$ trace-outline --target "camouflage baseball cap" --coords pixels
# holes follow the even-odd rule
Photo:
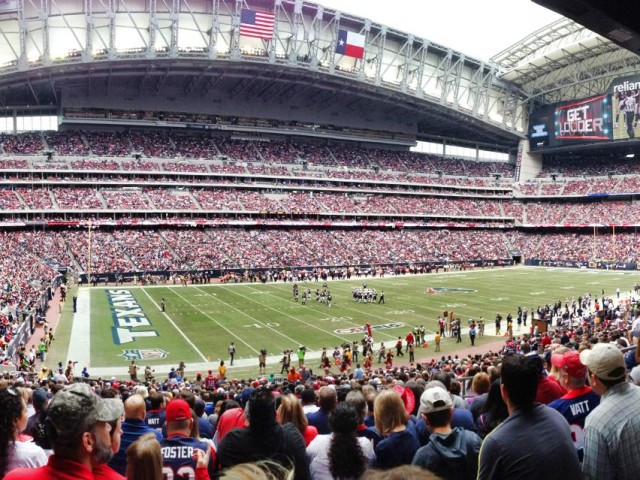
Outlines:
[[[110,422],[115,421],[124,414],[123,402],[118,399],[103,399],[97,396],[86,383],[75,383],[65,387],[54,396],[49,405],[47,420],[55,429],[59,437],[71,438],[90,430],[98,421]]]

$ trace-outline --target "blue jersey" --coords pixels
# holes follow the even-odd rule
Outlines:
[[[194,480],[197,463],[195,456],[198,449],[206,452],[209,447],[209,444],[195,438],[189,437],[179,434],[175,434],[165,439],[160,442],[163,461],[163,475],[166,480]],[[212,450],[208,468],[210,478],[214,478],[215,472],[215,455]]]
[[[583,433],[585,420],[589,413],[595,409],[599,404],[600,400],[600,396],[593,392],[591,387],[585,386],[584,388],[572,390],[562,397],[548,404],[549,407],[554,409],[561,413],[567,420],[570,426],[573,441],[577,451],[583,447],[584,431]]]
[[[162,410],[151,410],[146,412],[145,422],[148,426],[158,431],[162,432],[163,427],[166,419],[166,413]]]

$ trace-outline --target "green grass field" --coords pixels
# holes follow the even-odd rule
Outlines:
[[[260,349],[267,349],[275,363],[281,351],[288,348],[295,351],[300,344],[308,347],[310,357],[317,357],[322,346],[333,347],[347,341],[361,340],[362,332],[350,333],[349,329],[361,327],[369,322],[374,329],[374,340],[391,345],[398,336],[404,338],[411,327],[423,324],[429,333],[435,331],[437,317],[444,310],[453,310],[465,326],[468,318],[484,316],[488,323],[487,334],[492,332],[492,322],[497,312],[515,314],[519,305],[528,308],[576,297],[587,292],[600,296],[602,288],[611,295],[617,287],[628,293],[640,276],[634,272],[612,272],[534,268],[513,268],[441,274],[366,279],[368,288],[384,289],[386,304],[353,303],[352,288],[362,285],[363,279],[327,282],[334,298],[332,308],[316,303],[314,293],[305,306],[292,300],[292,284],[253,284],[128,287],[92,288],[90,294],[90,344],[85,352],[80,348],[71,348],[66,358],[85,360],[91,370],[107,374],[114,370],[125,372],[130,359],[142,354],[139,364],[157,366],[159,372],[184,360],[189,371],[201,370],[207,365],[214,368],[220,359],[228,359],[227,348],[231,341],[237,346],[235,376],[250,375],[257,371],[257,356]],[[460,346],[468,347],[469,343],[467,337],[462,344],[447,341],[443,343],[443,353],[450,353]],[[434,355],[433,347],[418,351],[418,359]],[[160,302],[164,297],[167,312],[161,313]],[[496,342],[496,337],[487,336],[481,342]],[[61,329],[68,328],[64,324],[73,316],[64,316]],[[321,282],[308,284],[313,289],[323,286]],[[54,350],[65,348],[62,341]],[[317,361],[308,361],[315,369]],[[278,369],[277,362],[269,370]],[[434,288],[437,293],[426,293]]]

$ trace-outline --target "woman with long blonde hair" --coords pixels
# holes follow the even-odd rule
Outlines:
[[[311,442],[318,434],[316,427],[309,425],[301,403],[293,394],[280,395],[280,404],[276,412],[276,420],[282,425],[288,423],[292,423],[301,433],[305,442],[305,446],[308,446]]]
[[[400,396],[393,389],[387,389],[378,394],[374,402],[374,418],[376,430],[384,437],[375,448],[376,461],[374,467],[386,469],[411,463],[414,455],[420,445],[415,425],[411,419]]]

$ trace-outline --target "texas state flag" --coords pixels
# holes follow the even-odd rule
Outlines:
[[[344,30],[338,30],[338,39],[336,47],[336,53],[356,58],[362,59],[364,55],[365,36],[352,32]]]

